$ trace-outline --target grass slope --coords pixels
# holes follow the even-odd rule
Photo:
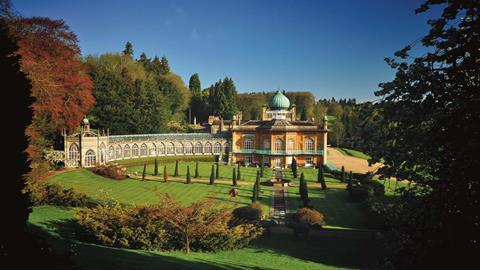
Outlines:
[[[45,229],[57,243],[63,243],[63,247],[72,247],[74,252],[72,259],[79,269],[210,269],[319,269],[369,268],[378,267],[378,263],[381,254],[373,233],[357,232],[329,232],[315,233],[308,239],[295,239],[288,230],[274,230],[272,236],[263,238],[256,241],[247,248],[239,250],[214,253],[191,252],[188,256],[181,252],[162,252],[111,248],[93,244],[85,243],[75,240],[74,227],[72,220],[74,209],[70,209],[51,206],[43,206],[34,208],[29,220],[32,226]],[[73,245],[67,245],[70,239]]]
[[[350,156],[366,160],[369,160],[371,157],[368,155],[360,151],[355,150],[347,148],[336,147],[335,149],[336,149],[344,155],[346,156]]]
[[[207,199],[213,199],[223,204],[227,207],[232,208],[248,205],[251,201],[252,186],[239,186],[239,196],[236,198],[231,198],[228,193],[232,187],[228,184],[220,184],[210,185],[203,183],[184,184],[184,180],[180,180],[176,181],[172,180],[166,183],[158,180],[154,180],[142,181],[130,179],[120,180],[113,180],[97,175],[90,171],[85,169],[78,169],[76,170],[66,171],[50,178],[49,181],[56,183],[68,188],[73,188],[86,194],[91,198],[98,201],[110,201],[114,200],[124,204],[146,205],[158,203],[160,193],[161,194],[167,193],[184,204],[186,205],[198,200]],[[264,207],[265,213],[268,214],[269,201],[270,201],[271,190],[265,187],[261,202]]]

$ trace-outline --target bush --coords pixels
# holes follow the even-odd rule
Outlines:
[[[88,204],[88,199],[86,195],[75,190],[73,188],[65,189],[60,185],[55,183],[51,184],[47,183],[31,183],[28,187],[28,191],[30,191],[32,201],[34,205],[43,205],[45,204],[61,206],[84,207]]]
[[[373,195],[373,189],[370,188],[366,186],[353,186],[349,191],[349,197],[352,201],[357,202],[361,202],[365,201],[368,197]]]
[[[323,214],[313,209],[307,208],[302,208],[298,209],[294,216],[295,221],[300,222],[304,222],[308,223],[311,228],[318,229],[325,225],[325,218]]]
[[[116,163],[109,163],[111,164],[101,165],[97,166],[91,169],[94,173],[105,177],[118,180],[122,179],[126,179],[128,177],[128,173],[126,168]]]
[[[372,191],[372,192],[374,196],[379,197],[383,196],[385,193],[385,186],[381,183],[379,181],[375,181],[373,180],[368,182],[364,184],[373,190]]]
[[[256,221],[260,221],[264,216],[263,210],[261,205],[257,203],[253,203],[249,206],[245,206],[237,208],[233,210],[233,215],[236,219],[240,220],[244,220],[249,222]]]
[[[91,209],[82,209],[76,213],[76,219],[87,239],[103,245],[122,248],[166,250],[207,251],[228,250],[243,247],[261,234],[262,229],[252,224],[245,224],[231,225],[232,215],[224,209],[216,208],[213,202],[203,201],[196,202],[186,208],[166,195],[159,205],[144,207],[129,206],[124,208],[117,204],[113,206],[101,206]]]
[[[87,239],[108,246],[121,248],[148,249],[164,249],[168,240],[163,220],[152,214],[151,209],[147,208],[131,207],[123,208],[118,204],[112,206],[101,206],[91,209],[85,209],[77,211],[76,215],[76,219],[79,225],[84,229],[84,233]]]

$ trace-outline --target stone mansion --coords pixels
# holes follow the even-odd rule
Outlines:
[[[296,120],[296,109],[295,105],[290,106],[290,100],[279,91],[270,100],[268,104],[262,107],[262,115],[260,120],[254,120],[242,121],[241,111],[226,125],[223,120],[209,121],[209,132],[193,133],[147,134],[123,135],[112,135],[108,132],[90,129],[89,119],[84,119],[77,133],[69,134],[63,133],[64,143],[65,167],[90,167],[112,161],[142,157],[198,155],[218,155],[221,160],[232,163],[241,163],[246,165],[257,164],[263,162],[270,167],[287,168],[291,163],[294,156],[299,166],[314,166],[319,163],[326,164],[327,160],[327,118],[323,119],[322,125],[318,125],[311,121],[302,121]]]

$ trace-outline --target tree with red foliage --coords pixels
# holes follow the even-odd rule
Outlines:
[[[208,234],[210,232],[216,231],[220,228],[226,227],[227,222],[231,219],[232,215],[227,208],[217,208],[215,202],[211,200],[193,202],[190,206],[184,207],[177,201],[173,199],[167,194],[161,199],[161,206],[155,214],[161,217],[177,231],[183,238],[184,249],[185,253],[189,253],[191,240]]]
[[[22,56],[21,69],[31,81],[32,89],[32,96],[36,99],[32,105],[33,113],[33,120],[26,132],[29,138],[29,146],[27,151],[31,160],[35,163],[41,162],[42,149],[53,145],[54,140],[65,126],[70,132],[78,125],[83,117],[94,104],[94,98],[92,94],[93,85],[86,65],[79,60],[80,50],[77,44],[78,40],[76,36],[62,20],[52,20],[48,18],[34,17],[30,18],[15,18],[8,20],[10,33],[17,41],[19,48],[18,53]],[[33,170],[39,167],[34,165]]]

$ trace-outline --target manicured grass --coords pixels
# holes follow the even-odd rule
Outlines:
[[[343,155],[350,156],[362,159],[367,160],[371,158],[370,156],[360,151],[347,148],[342,148],[338,147],[334,149],[336,149],[342,153]]]
[[[288,211],[295,212],[298,208],[304,206],[299,199],[299,184],[300,174],[303,172],[307,182],[311,207],[324,214],[327,225],[325,228],[348,229],[368,229],[370,224],[368,222],[365,211],[360,204],[348,202],[348,194],[346,190],[346,184],[334,178],[329,174],[325,172],[325,179],[328,189],[322,190],[319,182],[317,184],[317,169],[309,168],[299,168],[297,179],[294,179],[290,169],[286,169],[284,173],[288,179],[292,180],[293,187],[288,189],[288,196],[287,203]]]
[[[49,179],[50,182],[58,183],[63,186],[69,188],[73,188],[86,194],[92,199],[102,201],[110,201],[114,200],[124,204],[146,205],[158,203],[159,199],[159,195],[167,193],[184,204],[186,205],[198,200],[207,199],[212,199],[221,203],[230,208],[234,208],[247,205],[251,202],[252,186],[248,185],[242,186],[238,186],[239,194],[238,198],[231,198],[228,191],[233,187],[229,184],[221,184],[209,185],[206,183],[193,183],[188,185],[184,183],[184,180],[172,180],[166,183],[156,180],[141,181],[132,179],[118,180],[113,180],[97,175],[90,171],[85,169],[76,169],[78,170],[67,171],[54,176]],[[271,189],[264,188],[261,202],[267,215],[268,211]]]
[[[190,173],[193,179],[195,171],[195,161],[179,161],[178,166],[179,177],[185,179],[188,165],[190,168]],[[254,182],[256,178],[256,173],[259,168],[251,167],[240,167],[241,175],[241,181],[247,181]],[[214,162],[198,162],[199,172],[199,178],[205,179],[209,179],[211,172],[212,165],[216,166]],[[227,165],[219,165],[219,178],[230,181],[232,180],[233,168],[239,169],[237,166]],[[163,169],[165,164],[167,167],[167,173],[169,176],[173,176],[175,167],[175,161],[171,161],[165,162],[159,161],[159,176],[163,176]],[[140,176],[143,171],[143,164],[140,165],[135,161],[132,163],[124,162],[123,165],[127,167],[128,171],[132,173],[136,172]],[[153,175],[154,171],[154,160],[152,159],[144,163],[147,164],[147,175]],[[264,168],[264,176],[260,181],[270,180],[272,177],[272,170],[269,168]],[[217,169],[214,166],[214,171]]]
[[[42,207],[35,207],[33,212],[30,216],[30,223],[41,228],[48,229],[48,233],[59,242],[66,243],[69,240],[74,242],[72,246],[74,253],[71,258],[79,269],[231,269],[303,269],[378,268],[382,256],[380,245],[375,241],[374,233],[350,231],[324,231],[312,233],[309,239],[295,239],[289,230],[281,229],[273,229],[271,237],[264,237],[252,243],[249,247],[238,250],[213,253],[192,252],[189,256],[181,252],[164,252],[122,249],[111,248],[93,244],[84,243],[76,240],[74,224],[71,220],[74,210],[50,206]],[[64,247],[69,247],[65,243]]]

